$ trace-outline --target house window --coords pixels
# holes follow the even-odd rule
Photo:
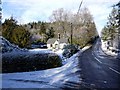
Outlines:
[[[50,47],[52,47],[52,44],[50,44]]]

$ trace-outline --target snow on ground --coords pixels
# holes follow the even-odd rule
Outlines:
[[[12,73],[2,74],[2,87],[5,88],[56,88],[61,87],[64,83],[68,81],[73,82],[80,83],[80,75],[75,74],[75,72],[80,71],[80,68],[76,65],[78,65],[78,60],[77,56],[79,53],[76,54],[72,56],[72,57],[68,59],[70,61],[66,63],[66,64],[61,67],[52,69],[37,71],[30,72],[16,73]]]
[[[81,52],[83,52],[91,47],[93,45],[88,45],[90,46],[87,46],[83,48],[82,48]]]
[[[65,51],[60,49],[55,52],[57,54],[62,58],[63,58],[65,57],[61,54]]]
[[[113,52],[112,51],[107,49],[104,47],[102,47],[102,50],[108,55],[113,56],[117,56],[117,53]]]
[[[68,59],[61,54],[64,52],[64,48],[63,50],[60,49],[54,52],[55,53],[62,59],[62,63],[63,65],[66,64],[67,60]]]
[[[113,52],[112,51],[111,46],[110,49],[107,49],[108,46],[105,41],[104,43],[101,39],[102,44],[101,47],[104,52],[108,55],[115,56],[117,56],[117,53]]]
[[[64,53],[64,48],[62,51],[61,49],[54,52],[59,56],[61,57],[59,58],[61,58],[63,62],[62,61],[63,65],[67,63],[67,62],[70,60],[62,55],[63,51]],[[83,52],[92,46],[87,46],[83,48],[79,51],[79,55],[82,51]]]
[[[32,49],[28,50],[29,52],[36,53],[53,53],[53,51],[46,49],[42,49],[36,48],[38,49]]]
[[[89,48],[90,46],[87,47],[83,48],[83,50],[78,52],[79,53],[74,54],[73,56],[66,60],[66,63],[61,67],[56,68],[52,69],[43,70],[37,71],[28,72],[16,73],[12,73],[2,74],[2,88],[59,88],[64,86],[66,82],[70,82],[81,83],[80,73],[77,72],[80,72],[80,68],[78,66],[78,57],[80,54],[82,52]],[[63,51],[61,51],[56,52],[59,53]]]

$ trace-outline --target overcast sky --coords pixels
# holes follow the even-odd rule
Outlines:
[[[64,8],[66,10],[71,11],[77,13],[78,8],[81,1],[82,0],[2,0],[2,12],[3,14],[2,21],[6,20],[4,19],[6,18],[10,18],[10,16],[13,16],[18,22],[22,24],[22,23],[26,23],[34,21],[49,21],[49,18],[52,13],[53,10],[56,10],[60,8]],[[87,7],[90,11],[94,18],[98,32],[100,32],[102,28],[103,28],[107,21],[107,18],[112,9],[112,7],[111,6],[117,3],[118,3],[119,0],[83,0],[82,8],[85,7]]]

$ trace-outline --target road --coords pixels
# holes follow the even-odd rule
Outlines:
[[[79,56],[79,67],[81,68],[81,72],[80,72],[82,80],[82,84],[84,87],[97,88],[120,88],[120,83],[119,79],[120,75],[120,69],[119,71],[120,65],[120,60],[116,59],[115,57],[109,56],[104,53],[100,47],[101,43],[99,39],[93,46],[84,52]]]

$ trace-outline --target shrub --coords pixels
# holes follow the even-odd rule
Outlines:
[[[77,46],[73,45],[68,45],[63,48],[64,49],[63,56],[68,58],[71,57],[71,56],[79,51]]]
[[[54,68],[62,66],[62,61],[59,57],[58,55],[54,54],[48,54],[50,53],[44,54],[39,54],[41,53],[37,54],[28,54],[27,51],[25,55],[25,53],[20,53],[22,54],[18,55],[17,56],[12,54],[6,53],[6,55],[3,55],[2,60],[2,73],[6,73],[19,72],[26,72],[31,71],[42,70],[47,69]]]

